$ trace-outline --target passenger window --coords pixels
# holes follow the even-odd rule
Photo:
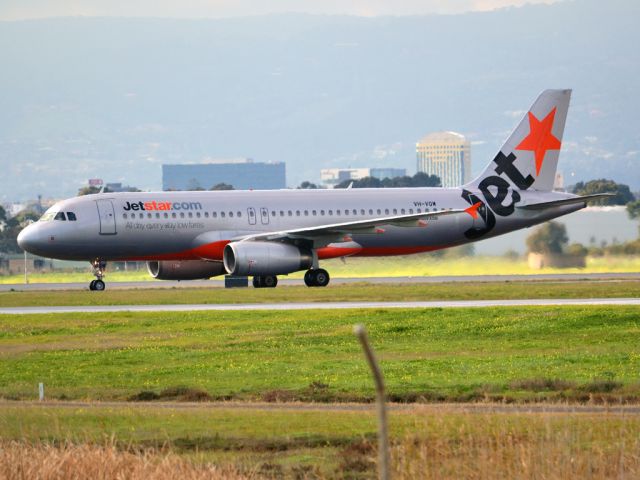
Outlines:
[[[220,214],[221,218],[225,218],[225,212],[221,212]]]
[[[207,218],[209,217],[209,213],[208,212],[204,212],[204,217]]]
[[[393,214],[396,215],[397,215],[397,209],[394,208],[393,210]]]
[[[217,212],[212,212],[212,216],[213,218],[217,218]]]
[[[325,211],[323,210],[321,210],[320,213],[321,216],[324,216],[325,215]]]
[[[123,213],[123,219],[127,219],[127,213]]]
[[[308,210],[305,210],[304,213],[305,216],[308,216],[309,212],[308,214]]]
[[[385,214],[388,215],[389,215],[389,209],[385,209]]]
[[[272,211],[271,214],[272,217],[276,217],[276,211]]]
[[[354,214],[352,215],[357,215],[357,210],[355,209],[353,209],[352,213]]]
[[[74,212],[67,212],[67,217],[69,221],[76,221],[76,216]]]
[[[333,215],[333,211],[331,210],[329,210],[328,213],[328,215],[332,216]]]
[[[317,215],[317,211],[315,210],[313,210],[312,213],[313,216],[316,216]]]
[[[164,212],[164,217],[165,219],[168,218],[168,213],[166,212]]]
[[[422,213],[421,210],[421,208],[418,208],[417,211],[417,213]]]
[[[237,212],[237,216],[239,219],[242,215],[240,211]]]
[[[413,214],[413,209],[409,209],[409,214]]]
[[[229,211],[229,216],[231,219],[234,215],[232,211],[230,213]]]
[[[361,215],[365,215],[365,210],[363,209],[361,209]]]
[[[401,214],[403,214],[404,216],[405,212],[405,209],[403,209],[405,208],[401,209]]]
[[[201,216],[200,212],[197,212],[196,215],[197,218],[200,218]]]
[[[293,213],[290,209],[288,212],[288,216],[292,216],[293,214]]]
[[[192,212],[188,212],[188,217],[190,218],[194,217],[193,216]]]
[[[63,212],[59,212],[55,215],[54,220],[57,220],[66,221],[66,218],[64,213]]]
[[[280,211],[280,216],[283,217],[284,215],[284,211]]]
[[[159,220],[160,216],[160,213],[156,213],[155,215],[157,219],[158,218]]]
[[[301,213],[298,209],[296,212],[296,216],[300,216],[300,212]]]
[[[174,211],[172,214],[172,218],[176,219],[174,218],[176,218],[176,214]]]
[[[369,215],[373,215],[373,209],[369,209]]]
[[[377,209],[377,215],[381,215],[381,209]]]
[[[185,216],[184,212],[180,212],[180,218],[184,218]]]
[[[340,216],[341,212],[339,209],[337,210],[336,211],[336,215]]]

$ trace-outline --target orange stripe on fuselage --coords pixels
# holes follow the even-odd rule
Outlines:
[[[322,260],[350,256],[369,257],[405,255],[428,252],[438,250],[447,247],[441,246],[413,246],[411,247],[365,247],[361,248],[345,247],[325,247],[318,249],[318,258]],[[202,259],[222,261],[224,248],[230,241],[219,241],[197,247],[186,251],[147,256],[131,257],[121,260],[132,261],[150,261],[173,260],[200,260]]]

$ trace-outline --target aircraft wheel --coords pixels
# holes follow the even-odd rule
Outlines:
[[[319,269],[314,271],[314,280],[315,286],[322,287],[324,287],[328,285],[330,281],[330,277],[328,272],[323,269]]]
[[[91,291],[95,290],[95,284],[96,280],[92,280],[89,285],[89,288]]]
[[[265,288],[275,288],[277,285],[278,281],[277,276],[273,275],[262,276],[262,286]]]
[[[307,272],[306,270],[304,277],[304,281],[306,286],[311,287],[315,286],[314,281],[313,274],[313,270],[308,270]]]
[[[256,288],[262,288],[263,286],[263,280],[261,276],[254,276],[252,280],[253,287]]]
[[[106,286],[103,280],[97,279],[99,280],[94,280],[93,285],[93,290],[97,291],[101,291],[105,290]]]

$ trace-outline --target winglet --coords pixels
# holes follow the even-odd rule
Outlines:
[[[473,219],[477,219],[478,217],[478,209],[482,204],[482,202],[477,202],[471,206],[466,209],[465,208],[465,212],[469,214]]]

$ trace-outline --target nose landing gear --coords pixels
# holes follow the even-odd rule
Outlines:
[[[101,291],[105,290],[106,286],[104,281],[102,280],[104,276],[104,271],[106,268],[106,262],[99,259],[95,259],[95,260],[91,262],[93,270],[93,274],[96,276],[96,280],[91,281],[89,285],[89,289],[93,291]]]

